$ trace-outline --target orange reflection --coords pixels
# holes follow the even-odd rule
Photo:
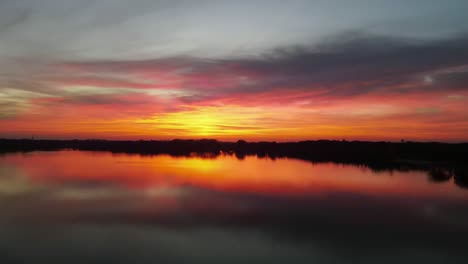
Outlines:
[[[247,157],[243,160],[239,160],[232,156],[221,156],[215,159],[204,159],[197,157],[176,158],[168,156],[117,155],[109,153],[104,153],[69,151],[35,153],[9,155],[0,159],[3,163],[10,164],[22,169],[29,180],[36,184],[62,184],[66,183],[97,184],[103,183],[121,188],[142,190],[150,194],[181,194],[183,188],[190,187],[201,189],[228,192],[273,195],[301,196],[322,195],[335,192],[358,193],[376,196],[382,195],[435,197],[446,198],[468,198],[468,192],[458,188],[451,182],[436,184],[427,181],[427,175],[423,172],[384,172],[376,174],[365,168],[332,164],[314,164],[298,160],[286,159],[271,160],[254,157]]]

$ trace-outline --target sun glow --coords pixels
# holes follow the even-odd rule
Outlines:
[[[210,106],[208,107],[192,107],[188,110],[184,111],[169,113],[162,115],[155,116],[149,119],[141,119],[136,121],[136,123],[145,124],[149,124],[159,131],[166,131],[171,134],[179,136],[191,135],[197,137],[215,136],[244,135],[255,135],[268,129],[261,125],[261,120],[264,116],[261,111],[257,111],[240,107],[229,106],[215,107]]]

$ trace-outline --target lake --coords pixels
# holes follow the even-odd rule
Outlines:
[[[177,157],[166,155],[149,156],[78,151],[31,152],[0,155],[0,263],[346,263],[468,263],[468,190],[456,184],[453,178],[439,179],[432,177],[428,171],[404,169],[375,171],[363,166],[329,163],[320,163],[284,158],[271,159],[248,156],[241,158],[232,155]]]

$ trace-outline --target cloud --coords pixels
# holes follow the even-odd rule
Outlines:
[[[329,98],[340,97],[349,97],[372,93],[387,94],[402,94],[414,92],[433,92],[466,90],[464,85],[468,71],[439,73],[443,70],[468,65],[468,37],[464,35],[439,41],[412,41],[404,39],[378,37],[365,35],[345,35],[332,41],[308,47],[298,47],[280,48],[258,56],[233,59],[207,59],[191,57],[175,57],[163,59],[132,61],[106,61],[64,62],[61,67],[72,69],[80,76],[78,82],[107,86],[119,85],[119,78],[106,82],[94,76],[87,78],[91,72],[96,75],[112,75],[141,81],[133,87],[152,89],[167,88],[189,90],[204,95],[203,99],[210,98],[221,98],[238,94],[248,96],[273,91],[286,91],[293,93],[316,92],[312,95]],[[120,80],[122,86],[133,84],[128,80]],[[435,80],[429,86],[425,80],[429,76]]]
[[[145,134],[156,133],[160,135],[175,129],[181,138],[186,134],[209,136],[215,131],[220,135],[234,136],[248,132],[259,136],[268,132],[269,138],[288,137],[308,137],[321,134],[336,135],[346,133],[356,136],[372,133],[397,137],[402,124],[411,125],[412,135],[417,139],[423,129],[431,129],[432,134],[423,134],[428,137],[459,139],[468,119],[463,99],[468,95],[468,38],[465,34],[437,40],[415,40],[350,32],[316,44],[281,47],[255,55],[220,58],[210,58],[181,55],[162,58],[95,60],[12,60],[11,66],[3,68],[0,73],[0,86],[38,95],[22,99],[22,109],[12,110],[12,104],[0,104],[4,119],[15,117],[33,121],[37,117],[57,119],[53,127],[60,127],[60,120],[78,120],[92,117],[93,121],[81,129],[88,129],[94,124],[101,124],[100,131],[109,131],[102,119],[107,117],[125,119],[125,127],[144,126]],[[195,123],[205,115],[203,109],[210,109],[208,119],[191,131],[184,121],[188,119]],[[444,131],[426,124],[431,122],[453,127]],[[17,100],[19,95],[9,93],[4,96],[9,102]],[[141,119],[152,120],[153,124],[143,123]],[[138,134],[138,130],[131,130],[132,135]],[[236,114],[230,121],[232,110]],[[22,127],[27,128],[28,124],[23,122]],[[111,128],[116,131],[117,123]],[[236,122],[243,122],[240,128]]]

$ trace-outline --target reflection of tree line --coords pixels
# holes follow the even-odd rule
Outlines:
[[[443,182],[448,181],[453,178],[456,185],[464,188],[468,188],[468,171],[466,167],[444,168],[437,167],[429,170],[428,175],[429,175],[429,179],[434,182]]]
[[[431,181],[438,182],[449,180],[453,178],[457,186],[468,187],[468,143],[453,144],[443,143],[400,142],[402,143],[382,142],[348,141],[331,141],[325,140],[278,143],[279,142],[248,142],[241,140],[234,142],[222,142],[210,139],[194,140],[146,141],[69,140],[31,140],[27,139],[15,140],[0,139],[0,152],[73,149],[78,150],[107,151],[118,153],[135,153],[143,155],[168,154],[174,156],[197,156],[203,158],[215,158],[219,155],[234,154],[239,160],[249,155],[274,159],[283,157],[294,158],[315,162],[334,162],[338,163],[365,166],[375,171],[385,171],[392,170],[403,171],[416,170],[427,171]]]

